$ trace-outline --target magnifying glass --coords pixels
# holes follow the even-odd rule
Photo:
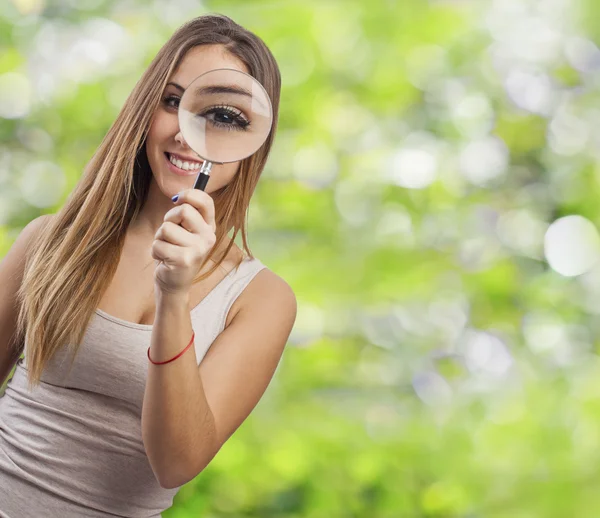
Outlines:
[[[272,107],[270,99],[264,87],[254,78],[248,74],[234,69],[223,68],[209,71],[196,78],[188,87],[180,100],[178,110],[179,127],[187,144],[203,161],[194,184],[194,188],[204,190],[208,182],[213,163],[221,164],[242,160],[257,151],[267,138],[272,126]]]

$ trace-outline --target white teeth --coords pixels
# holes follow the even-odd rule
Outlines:
[[[196,162],[192,163],[186,161],[182,161],[178,159],[175,159],[171,154],[169,157],[170,162],[175,165],[179,168],[183,170],[195,170],[200,168],[201,164]]]

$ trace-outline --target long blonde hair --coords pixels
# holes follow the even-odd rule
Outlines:
[[[152,176],[145,149],[145,142],[153,115],[159,104],[168,80],[188,51],[197,45],[219,44],[246,64],[250,74],[264,86],[271,100],[273,108],[273,125],[267,140],[256,153],[241,161],[238,172],[230,183],[212,195],[215,203],[217,242],[203,264],[213,259],[232,227],[234,231],[229,244],[210,270],[196,278],[196,283],[212,274],[221,264],[241,230],[244,251],[252,258],[247,240],[246,221],[249,202],[267,160],[276,133],[281,83],[280,73],[275,59],[262,40],[224,15],[206,15],[194,19],[180,27],[160,50],[131,92],[115,121],[84,170],[82,177],[60,211],[54,215],[34,244],[27,259],[22,283],[16,298],[20,306],[18,315],[15,346],[19,355],[24,348],[27,363],[29,389],[39,384],[45,366],[59,348],[68,345],[73,349],[72,364],[90,320],[117,269],[128,226],[144,206]]]

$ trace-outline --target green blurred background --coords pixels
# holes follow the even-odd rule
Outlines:
[[[250,207],[249,234],[253,253],[292,285],[299,302],[298,320],[274,379],[259,405],[204,472],[181,489],[166,518],[394,518],[398,517],[555,518],[600,516],[600,251],[598,194],[600,178],[600,3],[596,0],[414,0],[280,1],[3,0],[0,7],[0,257],[4,255],[24,225],[40,214],[56,212],[62,205],[144,69],[179,24],[206,12],[224,13],[262,37],[281,65],[283,83],[279,131],[273,151]]]

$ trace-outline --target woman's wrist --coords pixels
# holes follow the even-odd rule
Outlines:
[[[175,292],[167,291],[160,289],[155,290],[156,296],[156,301],[157,307],[160,305],[180,306],[183,308],[187,309],[189,305],[190,296],[188,291],[184,292]]]

